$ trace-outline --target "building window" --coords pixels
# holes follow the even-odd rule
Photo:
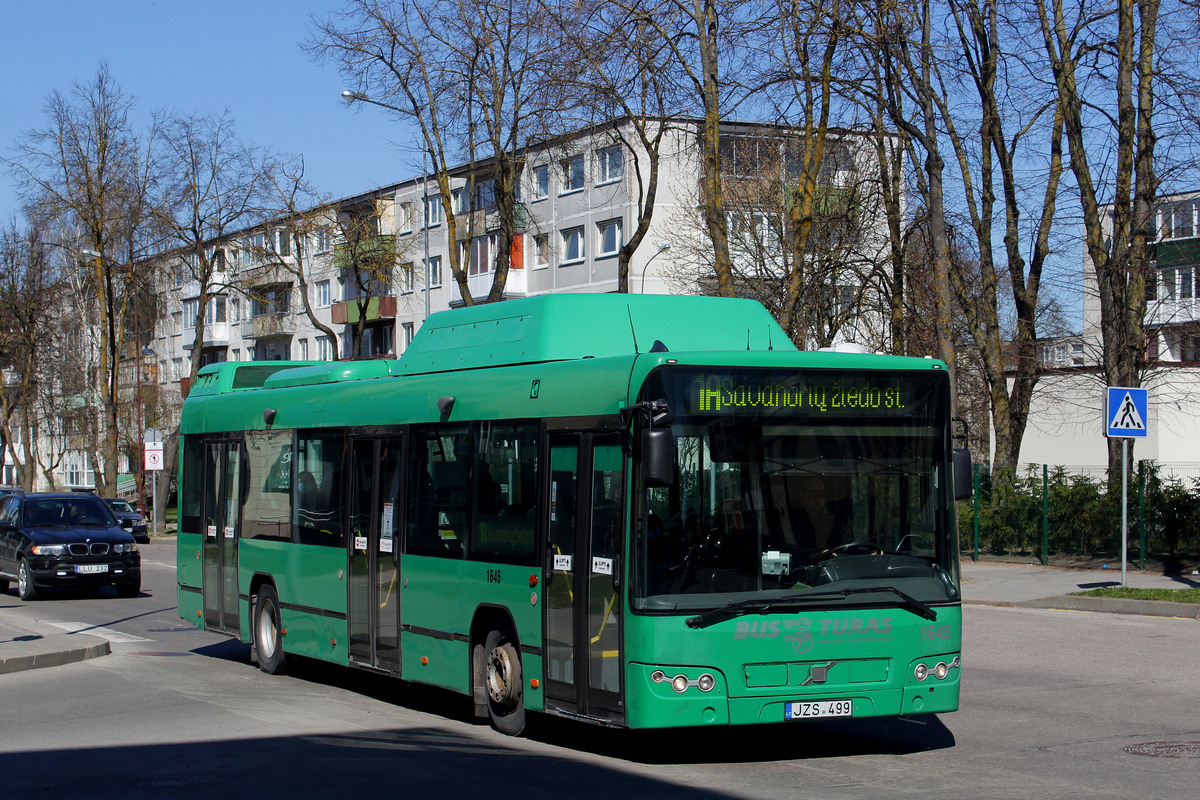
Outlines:
[[[597,154],[598,166],[598,184],[608,183],[618,181],[623,175],[623,152],[619,145],[600,150]]]
[[[309,342],[307,338],[298,340],[298,354],[299,360],[306,361],[309,359]]]
[[[205,319],[205,324],[208,325],[225,323],[227,318],[226,313],[226,297],[222,296],[217,296],[210,299],[207,305]]]
[[[543,165],[532,168],[532,201],[544,199],[549,196],[549,184],[550,180],[549,165]]]
[[[185,327],[191,328],[195,326],[198,320],[199,306],[199,299],[191,299],[183,301],[183,309],[182,314]]]
[[[234,348],[231,350],[230,361],[236,362],[240,361],[242,357],[240,348]]]
[[[324,253],[329,250],[330,242],[330,234],[328,229],[322,227],[315,230],[315,253]]]
[[[440,195],[431,195],[424,198],[424,207],[426,227],[434,227],[440,225],[442,221],[442,209]]]
[[[472,238],[469,260],[468,271],[469,276],[487,275],[492,271],[492,255],[495,243],[495,234],[480,236]]]
[[[533,247],[534,268],[543,268],[549,266],[549,237],[545,234],[536,234],[534,237],[534,249]]]
[[[329,361],[334,360],[334,346],[330,336],[322,336],[317,338],[317,359],[323,361]]]
[[[402,325],[402,329],[404,340],[404,345],[406,349],[411,343],[415,335],[415,324],[412,322],[404,322]]]
[[[171,317],[172,321],[172,330],[171,328],[172,335],[181,335],[183,332],[183,311],[172,313]]]
[[[1084,366],[1084,354],[1085,356],[1084,345],[1081,343],[1076,343],[1072,345],[1072,366]]]
[[[413,204],[410,202],[401,202],[399,212],[399,232],[403,234],[411,233],[413,229]]]
[[[1179,270],[1179,295],[1181,299],[1190,299],[1193,295],[1193,271],[1191,267],[1186,267]]]
[[[402,293],[410,293],[414,292],[415,274],[414,265],[411,263],[400,264],[402,288]]]
[[[597,227],[598,231],[598,257],[616,255],[622,245],[622,221],[618,219],[599,223]]]
[[[442,286],[442,260],[440,256],[433,256],[428,259],[426,277],[430,288],[437,288]]]
[[[317,303],[318,307],[327,307],[331,305],[331,288],[329,280],[323,280],[316,283],[316,289]]]
[[[584,157],[581,155],[566,159],[561,162],[562,176],[561,194],[565,194],[582,190],[585,183]]]
[[[580,262],[585,259],[584,238],[584,231],[583,227],[579,227],[562,231],[563,253],[562,265]]]
[[[251,317],[259,317],[269,315],[282,315],[288,313],[290,306],[290,284],[281,284],[255,288],[252,302]]]
[[[473,202],[473,208],[478,209],[490,209],[496,207],[496,183],[493,179],[477,183],[475,187]]]
[[[468,209],[465,206],[465,193],[463,189],[451,189],[451,204],[454,214],[461,214],[466,213]]]
[[[1176,297],[1175,269],[1162,269],[1160,277],[1160,284],[1162,288],[1162,295],[1161,299],[1170,300],[1174,300]]]

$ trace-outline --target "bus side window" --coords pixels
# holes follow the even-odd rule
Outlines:
[[[293,509],[297,542],[342,548],[345,544],[342,527],[342,468],[345,449],[344,436],[339,432],[312,432],[299,432],[297,439],[296,479]]]
[[[476,459],[473,477],[473,502],[470,532],[469,557],[473,560],[532,566],[537,562],[536,547],[536,508],[538,440],[538,427],[536,423],[493,423],[483,423],[480,456]]]
[[[466,529],[469,480],[470,428],[466,425],[413,428],[409,468],[409,513],[406,547],[407,553],[455,558],[463,558]]]

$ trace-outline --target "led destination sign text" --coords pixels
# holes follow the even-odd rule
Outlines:
[[[853,386],[837,378],[824,382],[815,380],[810,373],[803,384],[769,380],[742,383],[728,376],[697,375],[693,385],[694,408],[699,412],[728,413],[743,411],[798,411],[821,413],[859,410],[900,412],[906,408],[905,390],[913,387],[898,379],[866,380]]]

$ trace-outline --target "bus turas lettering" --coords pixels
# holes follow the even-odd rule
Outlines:
[[[891,616],[882,618],[870,618],[865,620],[861,618],[839,619],[829,619],[823,620],[821,634],[826,637],[856,637],[885,636],[891,633]]]
[[[726,376],[699,375],[695,380],[696,406],[700,412],[727,413],[750,410],[764,411],[785,410],[821,413],[868,410],[903,410],[906,406],[902,384],[898,381],[868,379],[861,385],[848,386],[838,378],[822,384],[809,379],[804,385],[779,382],[751,383],[738,383]]]

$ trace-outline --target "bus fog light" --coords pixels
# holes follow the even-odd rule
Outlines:
[[[697,682],[698,688],[703,692],[710,692],[715,686],[715,678],[711,674],[705,673],[700,676]]]
[[[934,676],[939,680],[944,680],[947,676],[950,669],[945,662],[940,662],[934,667],[933,672]]]
[[[650,678],[654,683],[659,683],[667,681],[667,678],[664,672],[660,670],[656,670],[651,674]]]
[[[928,675],[928,667],[922,663],[917,665],[914,670],[914,677],[919,681],[924,681]]]
[[[681,674],[674,677],[671,682],[671,685],[674,691],[678,693],[682,693],[688,689],[689,681],[686,675]]]

